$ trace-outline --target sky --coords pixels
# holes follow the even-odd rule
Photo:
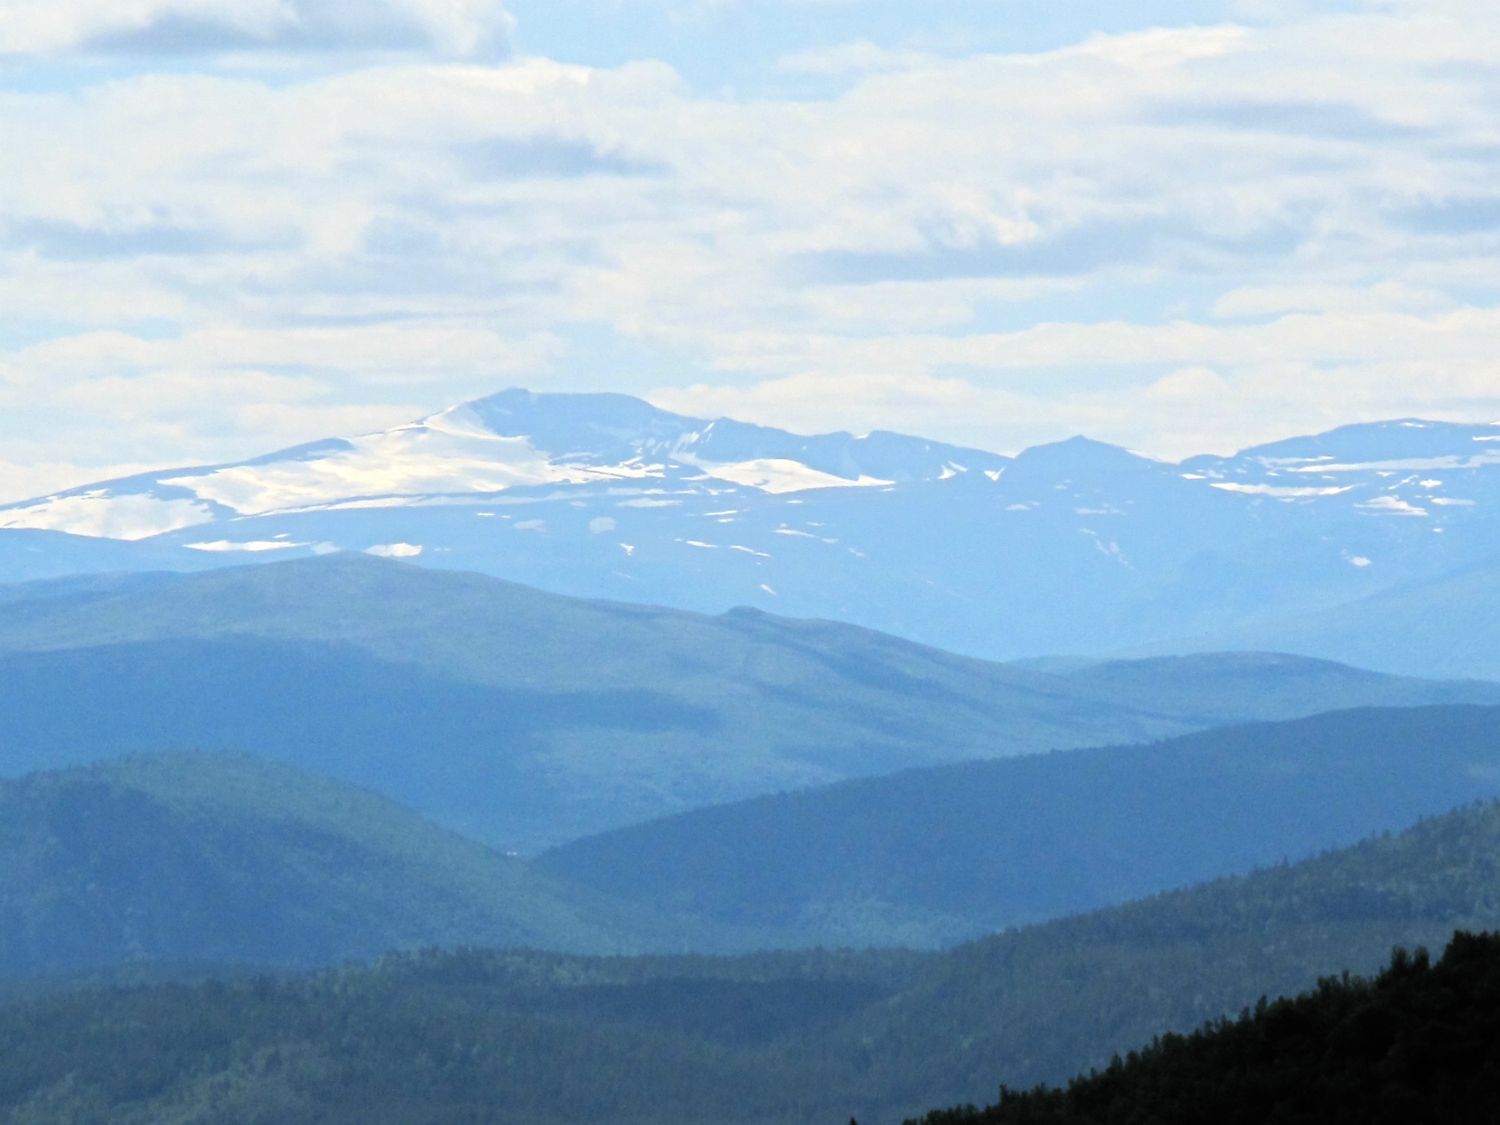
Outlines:
[[[1500,7],[1447,0],[1082,0],[1054,6],[998,0],[340,0],[0,0],[0,499],[20,498],[145,467],[234,460],[315,438],[384,428],[504,387],[632,393],[684,414],[736,417],[801,431],[893,429],[1004,452],[1081,433],[1170,459],[1386,417],[1500,420]]]

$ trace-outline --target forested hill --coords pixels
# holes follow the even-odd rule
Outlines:
[[[525,863],[440,829],[377,795],[280,765],[242,756],[181,752],[149,756],[0,783],[0,975],[57,973],[152,961],[241,962],[258,965],[312,966],[404,948],[444,945],[525,945],[596,952],[694,948],[717,941],[679,919],[668,921],[538,873]]]
[[[1331,972],[1376,970],[1396,945],[1439,945],[1456,929],[1500,929],[1500,804],[1437,817],[1403,833],[1308,861],[985,940],[943,955],[807,953],[734,958],[589,959],[537,953],[487,952],[411,955],[307,977],[80,991],[0,1007],[0,1119],[11,1125],[150,1125],[172,1119],[240,1125],[433,1125],[472,1121],[495,1125],[806,1125],[818,1122],[887,1125],[935,1106],[992,1099],[998,1086],[1062,1080],[1169,1030],[1185,1031],[1271,996],[1295,993]]]
[[[1086,750],[940,767],[708,808],[564,845],[538,861],[550,873],[647,904],[670,904],[729,923],[800,931],[809,944],[939,943],[1091,909],[1355,842],[1377,831],[1404,827],[1468,801],[1500,795],[1500,709],[1459,706],[1340,712],[1275,724],[1255,724],[1198,733],[1154,745]]]
[[[986,1110],[960,1109],[934,1112],[909,1125],[1116,1125],[1123,1122],[1149,1122],[1153,1125],[1263,1125],[1267,1122],[1324,1125],[1493,1125],[1500,1110],[1500,935],[1455,933],[1440,961],[1433,965],[1425,951],[1395,953],[1389,966],[1374,979],[1324,978],[1315,990],[1244,1012],[1238,1020],[1216,1022],[1189,1036],[1168,1035],[1100,1072],[1076,1079],[1064,1089],[1002,1090],[1000,1102]]]

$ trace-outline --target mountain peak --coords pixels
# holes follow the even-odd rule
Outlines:
[[[1018,454],[1010,475],[1040,471],[1050,474],[1076,472],[1094,473],[1103,472],[1135,472],[1158,469],[1162,463],[1119,446],[1078,435],[1064,440],[1031,447]]]
[[[442,410],[419,424],[437,432],[480,432],[503,438],[525,439],[539,453],[574,459],[582,457],[595,464],[608,464],[665,453],[683,434],[704,426],[703,422],[658,409],[640,398],[614,393],[539,393],[517,387]]]
[[[454,406],[425,421],[465,415],[499,436],[522,436],[545,439],[544,435],[608,436],[617,439],[629,434],[641,437],[664,436],[701,422],[658,409],[640,398],[616,393],[540,393],[521,388],[512,388]]]

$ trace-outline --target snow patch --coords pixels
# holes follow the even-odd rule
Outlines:
[[[1320,487],[1310,486],[1280,486],[1265,484],[1246,484],[1234,482],[1211,482],[1210,487],[1231,493],[1268,496],[1279,499],[1290,499],[1337,495],[1351,490],[1353,485]]]
[[[0,510],[0,528],[51,530],[82,536],[133,541],[214,521],[214,513],[208,506],[192,499],[162,499],[146,494],[113,494],[104,488],[77,494],[51,497],[25,507]]]
[[[1426,510],[1415,506],[1400,498],[1392,495],[1382,495],[1360,503],[1355,506],[1363,510],[1391,515],[1425,517],[1429,515]]]
[[[1104,539],[1096,531],[1086,528],[1080,528],[1080,533],[1091,537],[1095,547],[1101,552],[1127,568],[1134,569],[1125,556],[1117,541],[1113,539]]]
[[[463,493],[493,493],[516,487],[662,477],[662,466],[642,464],[639,458],[618,465],[587,465],[561,459],[535,447],[527,437],[497,435],[486,428],[469,408],[460,406],[420,422],[350,439],[324,455],[231,466],[163,481],[246,516],[373,497],[376,507],[402,503],[404,498]]]
[[[824,488],[888,486],[892,481],[862,476],[856,479],[850,479],[823,472],[792,460],[777,458],[764,458],[735,463],[717,463],[700,461],[685,454],[678,454],[677,459],[702,471],[712,477],[773,494],[790,493]]]
[[[378,545],[367,548],[365,553],[378,557],[394,559],[404,559],[420,557],[424,551],[424,546],[401,542]]]
[[[1435,457],[1363,462],[1309,465],[1294,467],[1290,471],[1302,473],[1342,473],[1365,472],[1390,473],[1399,471],[1464,470],[1500,464],[1500,453],[1485,452],[1471,455],[1448,455]]]
[[[187,549],[205,552],[249,552],[256,553],[301,547],[307,544],[279,540],[256,540],[239,542],[220,540],[186,544]]]

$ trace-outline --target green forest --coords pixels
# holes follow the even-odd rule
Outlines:
[[[1500,806],[1489,803],[1426,821],[1413,829],[1310,860],[990,938],[941,954],[818,951],[738,957],[594,958],[500,950],[414,953],[303,975],[242,973],[217,981],[110,983],[102,979],[13,989],[0,1012],[0,1114],[16,1123],[297,1122],[554,1122],[600,1120],[638,1125],[707,1121],[763,1125],[898,1121],[946,1104],[991,1102],[1000,1088],[1064,1081],[1169,1032],[1185,1032],[1343,971],[1374,972],[1398,945],[1439,947],[1456,930],[1500,929]]]
[[[1500,1106],[1500,935],[1458,932],[1435,965],[1424,950],[1398,950],[1376,978],[1329,977],[1301,996],[1260,1003],[1235,1019],[1218,1020],[1189,1035],[1169,1034],[1061,1088],[1002,1089],[998,1103],[984,1111],[968,1108],[934,1112],[907,1125],[1123,1125],[1129,1123],[1244,1125],[1421,1125],[1490,1125]]]

